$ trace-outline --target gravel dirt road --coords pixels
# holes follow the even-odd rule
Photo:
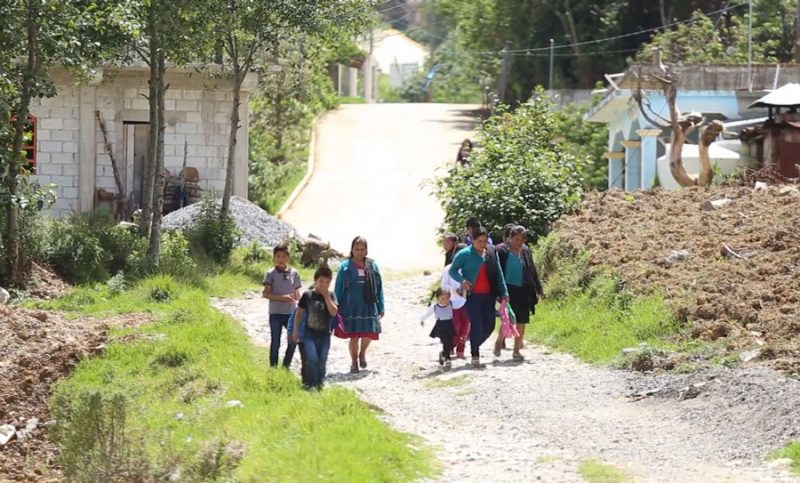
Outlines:
[[[777,373],[745,374],[746,380],[732,374],[713,376],[725,382],[725,389],[709,390],[692,399],[650,397],[635,402],[629,395],[667,383],[681,387],[670,375],[668,380],[586,365],[567,355],[553,353],[532,345],[523,350],[527,361],[513,364],[508,351],[495,359],[485,346],[482,355],[488,366],[485,370],[471,370],[465,361],[456,361],[451,371],[441,371],[435,359],[439,345],[427,336],[431,325],[421,328],[417,317],[425,310],[419,299],[436,276],[390,277],[386,285],[387,315],[381,340],[369,348],[369,369],[356,375],[347,374],[350,365],[345,341],[334,339],[329,360],[329,382],[356,390],[395,429],[422,436],[436,451],[444,471],[436,481],[461,482],[583,481],[578,469],[586,460],[596,460],[626,472],[631,481],[664,482],[772,482],[797,481],[780,462],[767,462],[767,455],[781,444],[773,426],[783,420],[785,427],[797,427],[797,397],[776,408],[762,398],[782,398],[799,393],[800,382],[785,379]],[[268,345],[267,302],[254,293],[245,299],[215,301],[217,307],[241,320],[258,345]],[[294,362],[294,371],[299,370],[299,361]]]
[[[478,121],[476,106],[439,104],[373,104],[369,105],[346,105],[323,117],[317,132],[315,173],[302,193],[282,218],[296,227],[302,236],[312,233],[332,243],[333,247],[348,254],[351,240],[356,235],[365,236],[369,242],[370,255],[381,267],[403,270],[436,268],[440,263],[436,230],[443,217],[438,203],[422,183],[452,167],[461,141],[471,135]]]

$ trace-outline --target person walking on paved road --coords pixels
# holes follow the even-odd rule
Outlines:
[[[472,362],[473,367],[482,367],[480,363],[480,347],[492,334],[496,326],[495,303],[498,299],[508,300],[508,290],[495,248],[488,244],[488,233],[483,226],[475,230],[472,246],[462,249],[455,257],[449,271],[450,278],[461,284],[463,290],[468,293],[465,307],[471,324],[470,339]]]
[[[381,332],[381,320],[384,315],[384,296],[381,276],[377,264],[368,257],[368,244],[366,239],[359,236],[352,241],[350,256],[342,262],[336,279],[335,294],[339,304],[339,311],[343,318],[345,337],[349,339],[349,350],[351,357],[351,374],[367,367],[366,352],[372,340],[378,340]]]
[[[525,328],[530,320],[530,316],[535,313],[535,307],[543,293],[543,287],[537,272],[530,249],[526,244],[527,234],[525,227],[517,225],[510,230],[507,244],[497,249],[501,269],[504,273],[509,295],[509,303],[516,317],[516,326],[519,336],[515,338],[512,359],[519,361],[525,360],[520,351],[524,340]],[[498,357],[505,339],[500,331],[495,346],[494,354]]]
[[[460,168],[466,167],[469,163],[469,157],[471,153],[473,148],[473,144],[470,139],[466,139],[462,142],[457,155],[456,168],[462,167]]]

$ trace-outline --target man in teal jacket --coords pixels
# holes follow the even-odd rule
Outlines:
[[[508,300],[508,292],[503,273],[495,249],[488,244],[488,233],[485,228],[481,227],[474,231],[473,245],[463,249],[456,254],[450,269],[450,275],[452,279],[461,283],[463,291],[468,294],[465,307],[471,324],[470,339],[472,362],[473,367],[481,367],[480,360],[480,347],[492,334],[496,326],[495,303],[498,299]]]

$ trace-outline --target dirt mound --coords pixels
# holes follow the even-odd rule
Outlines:
[[[756,358],[781,360],[779,366],[789,364],[800,370],[800,286],[800,194],[794,186],[773,187],[763,190],[739,187],[691,188],[673,192],[657,189],[652,191],[628,193],[616,190],[607,194],[593,193],[588,195],[579,213],[563,218],[555,225],[561,240],[574,248],[588,250],[591,264],[617,267],[626,285],[640,293],[660,292],[693,323],[692,336],[710,339],[732,336],[731,351],[751,345],[762,347]]]
[[[108,324],[91,319],[69,320],[51,312],[26,310],[8,306],[0,306],[0,425],[13,425],[17,435],[4,446],[0,446],[0,475],[12,481],[58,481],[58,473],[54,459],[55,447],[46,437],[47,426],[51,424],[47,406],[51,385],[66,375],[78,361],[99,351],[106,336]]]

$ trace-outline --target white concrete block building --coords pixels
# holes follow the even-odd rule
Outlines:
[[[79,84],[66,72],[58,70],[52,74],[57,87],[57,96],[34,101],[31,107],[33,137],[28,156],[35,168],[33,179],[41,184],[57,184],[58,199],[53,209],[56,214],[91,210],[99,206],[97,195],[99,189],[117,192],[111,163],[96,116],[98,110],[104,118],[131,210],[141,206],[143,176],[147,169],[149,112],[148,95],[149,69],[144,65],[102,69],[92,82]],[[197,168],[200,178],[200,188],[208,192],[222,193],[224,188],[232,99],[231,83],[224,77],[203,72],[195,68],[168,69],[166,82],[169,86],[165,98],[165,168],[173,174],[179,174],[184,164],[184,145],[188,143],[187,166]],[[257,85],[257,77],[251,73],[243,84],[240,111],[241,126],[238,133],[234,174],[234,194],[247,198],[248,180],[248,155],[249,95]]]

